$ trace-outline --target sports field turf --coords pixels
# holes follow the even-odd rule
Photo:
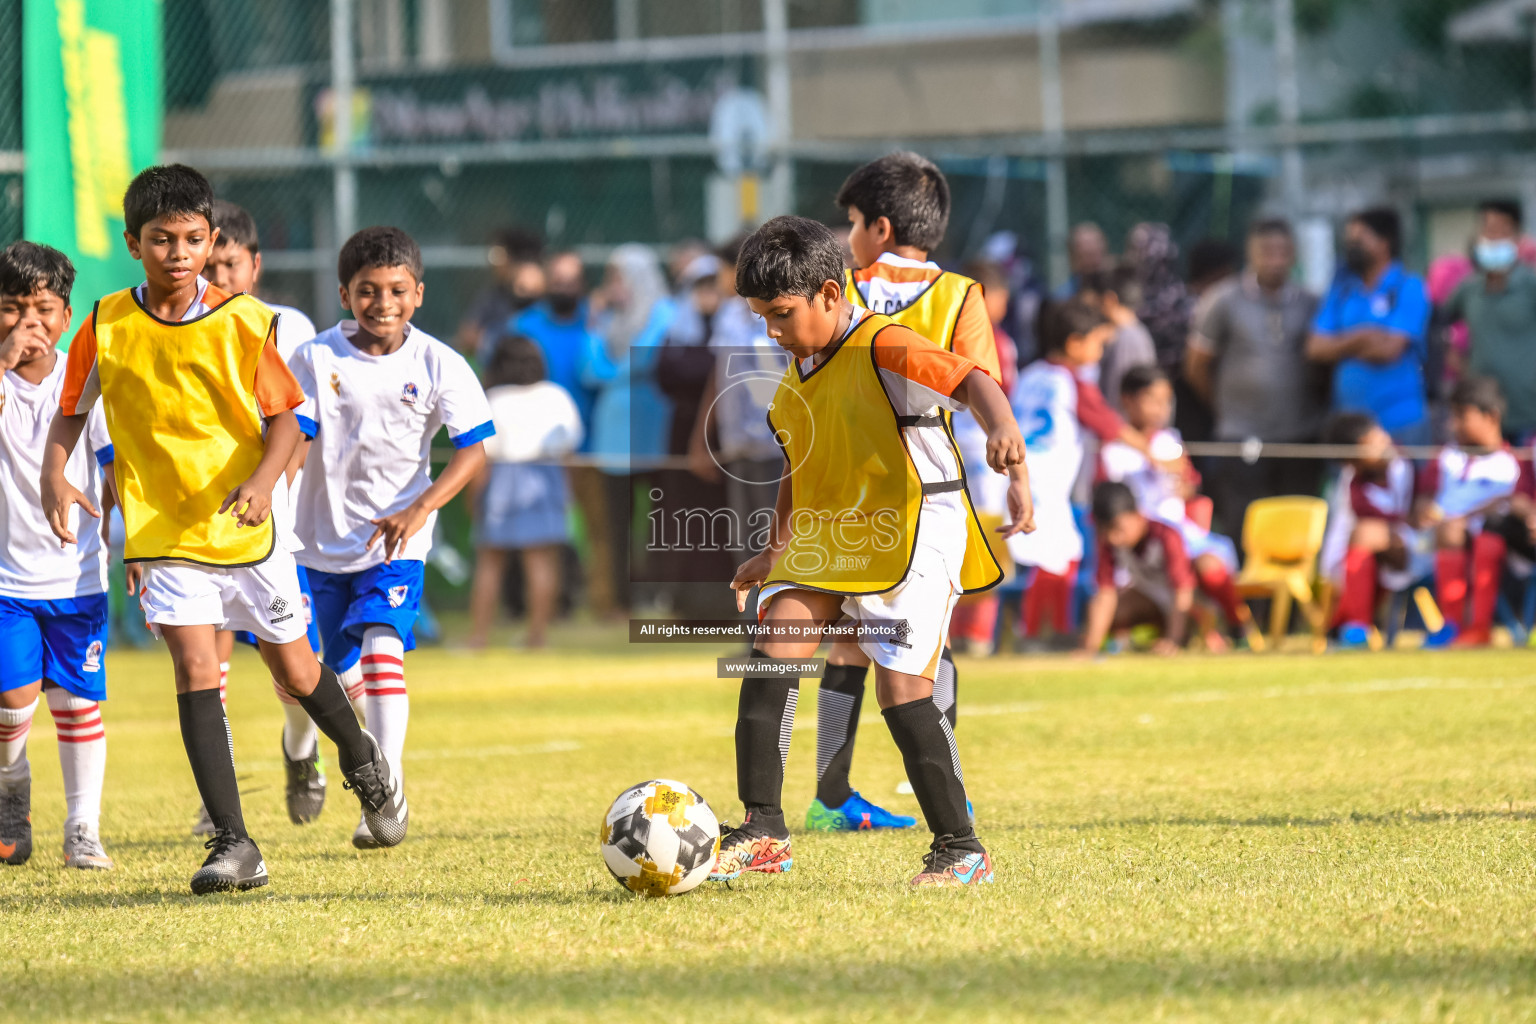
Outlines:
[[[52,729],[42,714],[32,737],[38,850],[29,866],[0,870],[0,916],[7,934],[0,997],[6,1020],[723,1020],[1510,1020],[1536,1019],[1536,664],[1528,652],[1257,658],[963,661],[960,743],[982,835],[996,858],[998,884],[981,891],[908,891],[924,842],[914,834],[796,836],[794,872],[657,902],[634,898],[611,881],[595,850],[601,813],[624,786],[657,775],[686,779],[734,821],[733,684],[715,680],[712,648],[625,648],[614,639],[581,635],[579,648],[538,654],[420,651],[407,662],[414,710],[406,766],[413,813],[409,840],[394,851],[359,854],[348,845],[357,805],[336,778],[321,822],[296,829],[283,813],[278,708],[253,654],[238,654],[229,696],[248,822],[266,854],[273,885],[247,894],[193,899],[186,884],[204,851],[187,833],[197,801],[182,750],[164,651],[112,654],[104,841],[120,866],[110,874],[65,873],[58,854],[62,809]],[[912,798],[894,795],[903,773],[870,697],[854,764],[856,785],[895,809],[916,813]],[[806,687],[785,805],[798,818],[813,792],[814,687]]]

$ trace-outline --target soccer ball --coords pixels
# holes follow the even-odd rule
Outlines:
[[[703,798],[688,786],[673,780],[657,779],[638,784],[624,791],[610,806],[601,828],[601,850],[604,862],[619,883],[631,891],[654,897],[686,893],[701,883],[713,868],[720,840],[718,820]]]

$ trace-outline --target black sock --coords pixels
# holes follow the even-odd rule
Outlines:
[[[952,732],[957,724],[957,706],[958,676],[951,649],[947,644],[942,650],[940,660],[934,681],[934,702],[948,719]]]
[[[228,831],[240,838],[247,838],[233,760],[232,738],[217,688],[178,694],[178,708],[181,732],[188,759],[205,808],[215,828]]]
[[[332,669],[322,664],[320,678],[313,692],[307,696],[293,695],[321,732],[337,745],[339,765],[344,772],[352,771],[368,762],[372,755],[372,749],[364,736],[354,711],[338,678]],[[399,766],[390,766],[398,772]]]
[[[830,808],[839,807],[853,795],[850,780],[851,760],[865,686],[868,666],[827,664],[818,694],[817,768],[818,772],[817,799]]]
[[[799,678],[762,673],[745,675],[741,688],[735,733],[738,776],[738,794],[751,818],[783,835],[782,787],[786,760],[798,696]],[[754,648],[751,658],[766,659],[767,655]]]
[[[882,713],[904,761],[908,777],[929,829],[937,836],[952,836],[959,840],[948,845],[964,847],[967,840],[975,842],[974,831],[969,821],[966,796],[956,746],[947,720],[930,697],[884,709]]]

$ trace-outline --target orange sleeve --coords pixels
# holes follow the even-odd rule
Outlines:
[[[94,311],[86,319],[73,338],[67,353],[65,376],[61,396],[60,407],[64,415],[72,416],[89,410],[77,410],[77,406],[95,369],[97,354],[97,341],[94,330]]]
[[[256,368],[254,392],[263,416],[268,417],[299,407],[304,401],[304,394],[296,379],[275,346],[275,320],[274,332],[269,334],[265,342]]]
[[[979,283],[972,283],[965,294],[953,334],[952,347],[954,352],[971,360],[1001,385],[1002,375],[993,327],[985,305],[982,287]]]
[[[979,368],[976,362],[956,352],[948,351],[911,330],[900,325],[892,324],[880,330],[872,341],[874,362],[881,368],[900,375],[946,397],[950,396],[971,371]]]

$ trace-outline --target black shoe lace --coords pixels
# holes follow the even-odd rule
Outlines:
[[[11,837],[20,833],[25,822],[25,815],[23,811],[23,802],[19,793],[0,793],[0,835]]]
[[[204,848],[213,851],[213,855],[220,856],[226,854],[234,847],[238,845],[242,840],[231,831],[226,829],[216,829],[212,836],[205,842]]]
[[[930,852],[924,855],[923,860],[925,871],[932,872],[948,867],[948,860],[952,859],[955,851],[950,850],[949,844],[957,838],[953,834],[938,835],[931,844]]]
[[[378,762],[371,762],[347,773],[343,784],[345,789],[356,791],[372,811],[379,811],[384,807],[390,795]]]

